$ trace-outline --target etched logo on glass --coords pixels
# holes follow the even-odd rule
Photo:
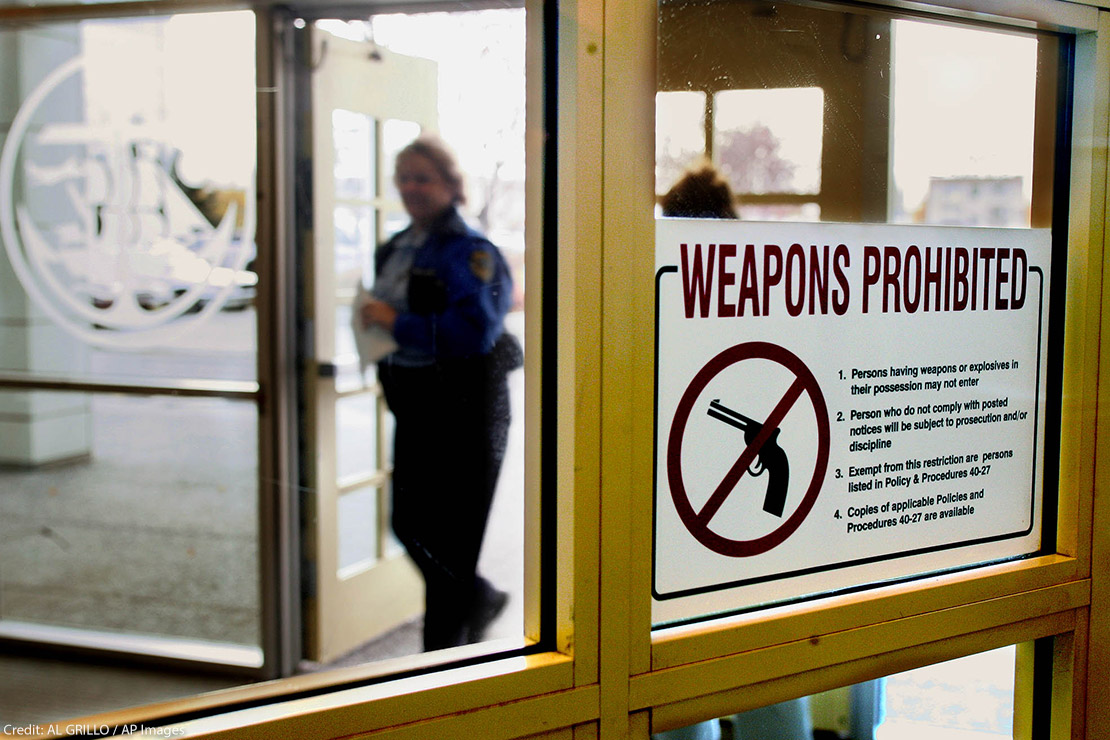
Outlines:
[[[254,254],[254,172],[244,173],[242,185],[214,207],[201,209],[195,191],[176,177],[176,161],[181,152],[172,146],[167,124],[146,113],[112,110],[109,115],[93,115],[80,103],[86,94],[82,81],[86,62],[79,56],[51,72],[25,100],[14,119],[0,158],[0,232],[12,269],[36,306],[71,334],[88,343],[113,348],[162,346],[199,326],[220,310],[245,306],[252,300],[257,277],[247,267]]]

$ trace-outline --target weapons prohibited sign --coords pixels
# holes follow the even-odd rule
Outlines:
[[[657,625],[755,608],[1038,552],[1041,545],[1045,421],[1050,411],[1047,378],[1051,243],[1048,231],[855,224],[763,223],[719,220],[659,219],[656,223],[656,327],[652,614]]]
[[[751,342],[734,346],[717,355],[696,375],[680,401],[672,423],[667,448],[667,471],[671,495],[681,520],[697,540],[710,549],[723,555],[740,557],[760,554],[780,544],[796,530],[815,503],[827,467],[829,451],[829,422],[825,402],[814,376],[795,355],[781,347],[766,342]],[[703,404],[704,391],[712,380],[732,364],[761,359],[782,365],[794,378],[767,418],[760,421],[729,408],[716,399],[708,403],[706,414],[742,431],[744,443],[737,446],[738,455],[706,501],[695,511],[684,482],[682,455],[683,438],[692,413]],[[786,505],[789,485],[789,460],[792,453],[784,451],[778,444],[779,428],[784,419],[804,397],[812,404],[817,428],[816,464],[803,496],[790,513]],[[766,489],[762,501],[762,511],[782,519],[781,523],[767,534],[749,539],[732,539],[713,531],[712,521],[728,498],[737,493],[737,485],[746,474],[758,477],[766,475]]]

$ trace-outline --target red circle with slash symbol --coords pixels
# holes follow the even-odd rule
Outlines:
[[[667,458],[667,472],[671,495],[680,519],[695,538],[709,549],[723,555],[735,557],[753,556],[767,551],[782,543],[798,528],[814,505],[822,484],[829,460],[830,428],[826,402],[813,374],[796,355],[779,346],[764,342],[748,342],[731,347],[714,357],[694,378],[678,404],[668,437]],[[700,511],[695,511],[686,492],[681,469],[681,454],[683,437],[694,405],[710,381],[729,366],[751,359],[769,360],[784,366],[795,378],[763,424],[763,428],[742,453]],[[814,408],[817,424],[817,451],[813,477],[799,506],[781,525],[766,535],[750,540],[733,540],[717,534],[709,529],[709,523],[759,453],[761,448],[796,402],[803,395],[808,395]]]

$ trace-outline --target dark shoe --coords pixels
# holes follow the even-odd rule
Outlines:
[[[457,614],[453,624],[437,624],[435,620],[429,621],[426,614],[425,618],[423,639],[425,652],[433,651],[468,644],[470,631],[469,625],[465,622],[459,623]]]
[[[468,643],[476,643],[484,640],[487,629],[503,611],[508,601],[509,596],[507,592],[501,591],[483,581],[478,591],[468,624],[469,630]]]

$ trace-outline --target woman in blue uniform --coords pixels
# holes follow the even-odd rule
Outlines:
[[[379,362],[378,373],[388,406],[395,416],[392,525],[395,533],[423,574],[425,585],[424,647],[426,651],[479,641],[508,598],[477,573],[477,562],[506,445],[510,414],[506,374],[515,362],[505,365],[503,320],[512,302],[512,279],[499,249],[463,221],[455,208],[464,202],[463,182],[453,156],[438,139],[422,135],[397,155],[395,181],[412,224],[379,247],[375,256],[376,277],[370,298],[360,308],[363,327],[378,326],[392,334],[398,348]]]

